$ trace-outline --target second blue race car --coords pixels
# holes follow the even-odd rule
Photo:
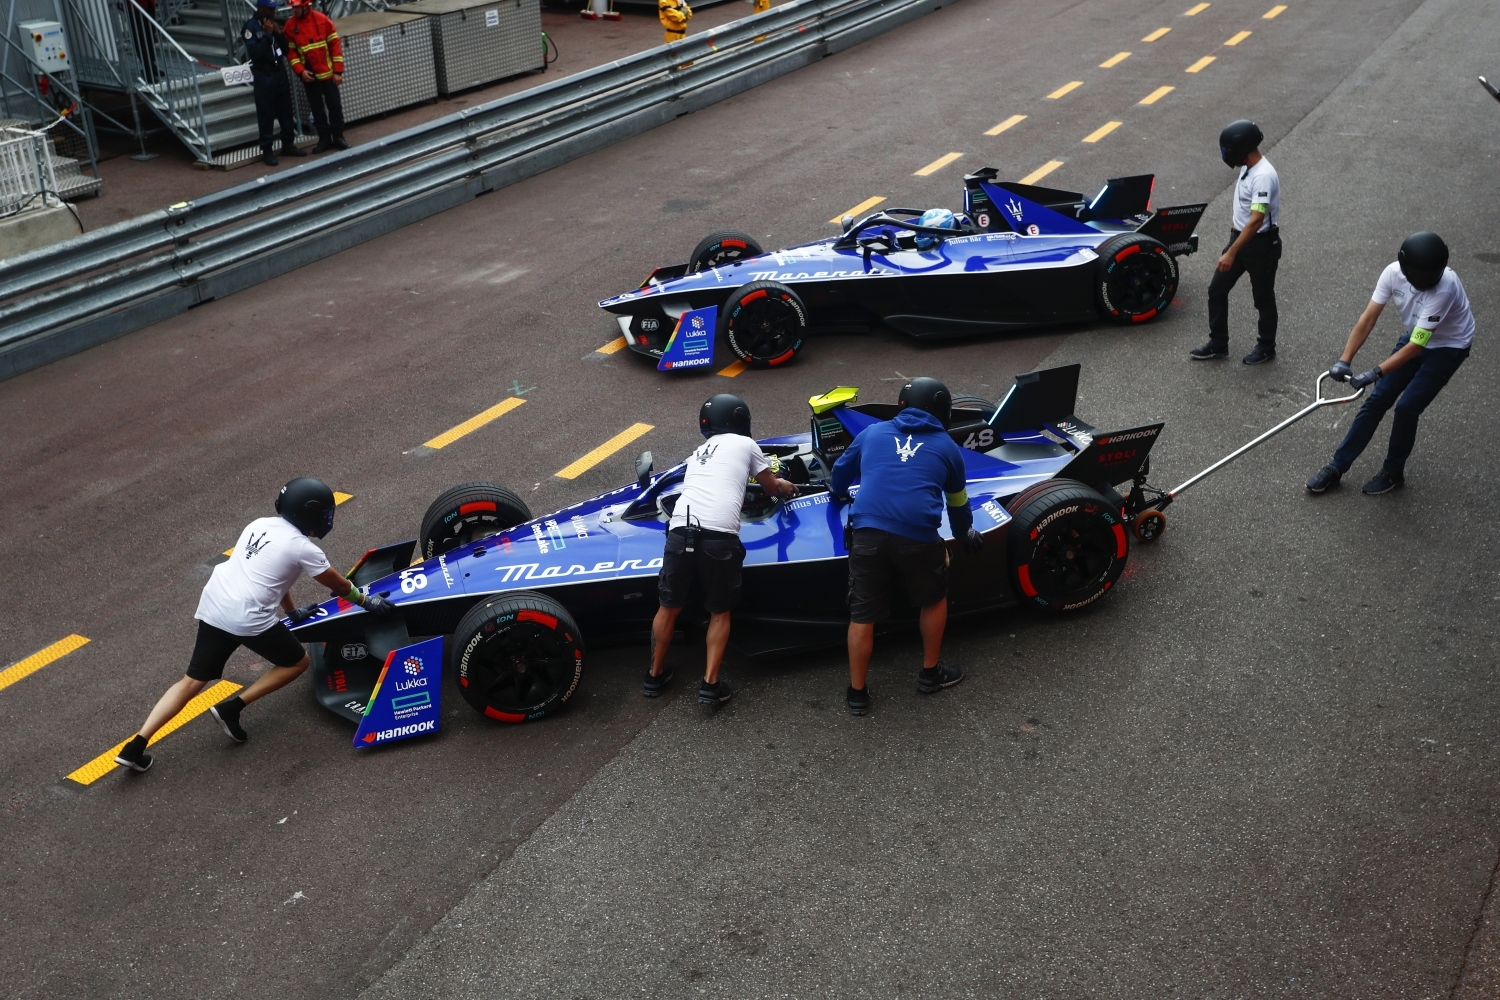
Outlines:
[[[886,208],[857,220],[846,215],[840,236],[766,253],[752,236],[737,232],[715,232],[700,242],[687,263],[658,268],[636,289],[601,301],[633,351],[657,359],[659,370],[688,370],[713,364],[717,343],[751,367],[769,368],[796,358],[811,331],[885,326],[923,339],[982,334],[1099,319],[1128,324],[1154,319],[1170,306],[1178,285],[1178,257],[1197,250],[1196,226],[1206,207],[1205,203],[1152,209],[1153,174],[1111,179],[1091,201],[1079,193],[995,180],[998,171],[987,167],[965,176],[964,210]]]

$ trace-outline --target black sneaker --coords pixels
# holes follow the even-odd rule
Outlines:
[[[239,717],[244,705],[238,696],[233,697],[210,708],[210,712],[219,723],[227,735],[237,743],[245,743],[249,736],[239,723]]]
[[[1393,475],[1383,468],[1362,487],[1362,493],[1369,495],[1379,495],[1388,493],[1404,483],[1404,476]]]
[[[144,752],[148,741],[137,733],[121,750],[115,759],[116,763],[137,772],[144,772],[149,769],[153,761],[153,756]]]
[[[710,705],[721,705],[729,701],[733,695],[732,691],[727,683],[721,680],[711,684],[705,680],[699,683],[698,699],[701,704]]]
[[[1338,468],[1330,464],[1326,465],[1305,482],[1307,490],[1312,493],[1320,493],[1339,485],[1342,474]]]
[[[871,700],[868,688],[856,689],[851,686],[847,689],[846,700],[850,714],[856,716],[863,716],[869,713]]]
[[[663,694],[673,677],[673,670],[669,667],[664,667],[660,674],[651,674],[648,670],[643,687],[643,695],[648,698],[656,698]]]
[[[1258,343],[1242,360],[1245,365],[1258,365],[1273,360],[1276,355],[1274,347],[1267,347]]]
[[[342,136],[334,136],[331,141],[334,148],[341,150],[347,150],[351,147],[349,145]]]
[[[946,663],[940,660],[934,667],[922,669],[919,673],[918,684],[919,693],[929,694],[957,684],[964,678],[964,670],[960,665]]]
[[[281,155],[295,157],[293,158],[305,157],[308,155],[306,151],[300,149],[293,143],[283,140],[281,144],[280,151]]]
[[[310,152],[314,154],[318,154],[326,152],[335,148],[331,141],[325,139],[321,139],[318,143],[313,146]]]
[[[275,166],[279,165],[279,161],[276,155],[270,152],[263,153],[262,160],[264,164],[271,166]]]
[[[1224,359],[1228,357],[1227,345],[1221,346],[1210,342],[1189,352],[1190,358],[1197,360],[1209,360]]]

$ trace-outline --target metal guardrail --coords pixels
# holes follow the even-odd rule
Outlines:
[[[15,375],[310,263],[724,99],[941,8],[953,0],[799,0],[743,20],[530,89],[267,177],[105,228],[0,263],[0,379]]]

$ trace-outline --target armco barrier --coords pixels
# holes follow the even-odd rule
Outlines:
[[[0,262],[0,379],[7,378],[300,267],[724,99],[940,8],[953,0],[798,0],[752,17],[433,121],[329,157]]]

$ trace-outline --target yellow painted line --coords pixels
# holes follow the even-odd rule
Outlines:
[[[72,634],[25,658],[0,671],[0,691],[88,643],[89,639],[80,635]]]
[[[590,451],[555,474],[559,478],[574,479],[627,445],[652,430],[653,425],[638,422]]]
[[[735,362],[720,370],[717,374],[721,376],[733,378],[744,371],[749,367],[744,360],[736,360]]]
[[[1198,73],[1216,60],[1216,57],[1210,56],[1205,56],[1200,59],[1190,66],[1186,68],[1185,72],[1190,73]]]
[[[1059,99],[1082,85],[1082,81],[1071,81],[1053,92],[1047,95],[1047,99]]]
[[[1051,160],[1020,180],[1019,183],[1024,184],[1033,184],[1046,176],[1059,167],[1063,165],[1064,161],[1058,160]]]
[[[1267,20],[1273,19],[1283,12],[1288,8],[1284,5],[1276,5],[1261,17]]]
[[[866,199],[850,209],[845,214],[852,215],[858,218],[861,214],[865,212],[886,200],[884,196],[875,196]],[[842,220],[842,216],[829,220],[830,224],[840,224]]]
[[[1142,105],[1152,105],[1169,93],[1176,89],[1172,86],[1163,86],[1158,88],[1138,103]]]
[[[1144,42],[1155,42],[1163,37],[1171,31],[1171,27],[1162,27],[1150,33],[1141,40]]]
[[[523,404],[525,400],[520,397],[510,397],[424,443],[425,448],[440,449],[485,425]]]
[[[1124,122],[1116,121],[1110,121],[1081,140],[1085,143],[1096,143],[1122,125]]]
[[[167,722],[149,741],[147,745],[153,745],[205,712],[213,705],[230,697],[241,689],[241,685],[225,680],[221,680],[192,698],[180,713]],[[133,735],[69,774],[67,778],[85,786],[91,784],[118,767],[114,759]]]
[[[988,136],[996,136],[1004,132],[1020,122],[1026,119],[1027,115],[1017,114],[1011,116],[1004,121],[983,133]]]
[[[1207,2],[1203,2],[1197,4],[1191,8],[1184,12],[1184,16],[1195,16],[1208,8],[1212,5]]]
[[[1126,51],[1122,51],[1100,64],[1100,68],[1112,68],[1127,59],[1133,53]]]
[[[626,341],[623,335],[598,348],[595,353],[608,355],[615,353],[626,346]]]
[[[1252,31],[1245,30],[1237,33],[1223,44],[1230,47],[1236,46],[1251,36]]]
[[[960,158],[963,154],[959,152],[949,152],[943,156],[914,172],[914,176],[929,176]]]
[[[334,490],[334,497],[336,506],[341,505],[347,501],[353,499],[353,495]],[[232,556],[235,550],[232,546],[221,553],[227,557]]]

